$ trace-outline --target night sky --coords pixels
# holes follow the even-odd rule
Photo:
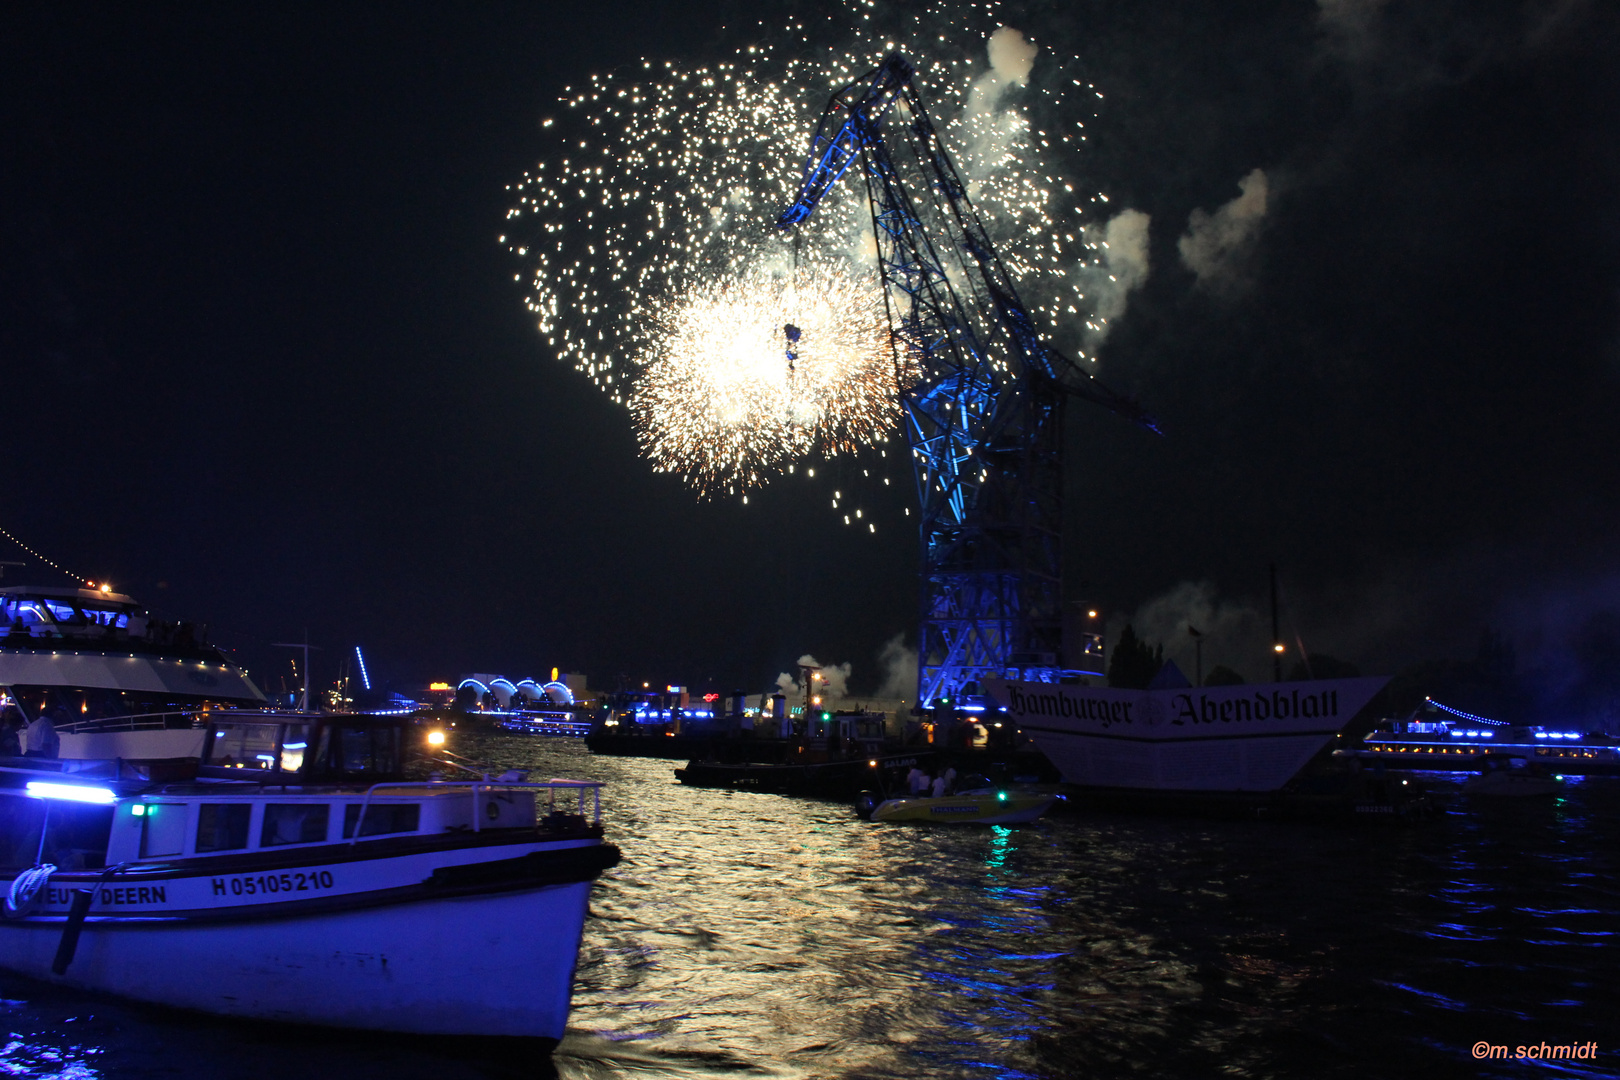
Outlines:
[[[546,352],[500,235],[513,181],[555,147],[538,125],[568,83],[645,58],[719,59],[781,16],[750,4],[37,5],[0,23],[0,395],[7,417],[0,525],[72,572],[112,582],[165,616],[203,621],[268,684],[286,664],[267,643],[308,636],[326,649],[317,678],[358,642],[378,679],[406,686],[481,670],[519,677],[564,671],[761,689],[803,653],[854,664],[854,687],[875,689],[883,642],[915,628],[915,536],[860,534],[791,482],[750,499],[701,502],[638,459],[627,413]],[[1068,593],[1184,653],[1188,620],[1212,634],[1204,658],[1266,675],[1266,564],[1279,563],[1289,638],[1376,671],[1471,652],[1483,627],[1497,627],[1534,663],[1564,654],[1620,597],[1620,15],[1606,3],[1095,2],[1025,5],[1007,20],[1046,47],[1077,55],[1105,98],[1070,174],[1151,217],[1150,273],[1102,349],[1102,371],[1159,415],[1163,440],[1080,403],[1070,410]],[[1265,174],[1266,201],[1211,273],[1197,273],[1179,244],[1196,212],[1216,222],[1256,168]],[[6,543],[7,581],[68,582]],[[803,144],[782,147],[782,168],[798,170]]]

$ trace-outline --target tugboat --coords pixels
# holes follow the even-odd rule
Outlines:
[[[0,758],[0,967],[38,979],[163,1005],[239,1017],[391,1032],[532,1038],[553,1044],[563,1035],[590,885],[620,854],[602,839],[599,783],[568,780],[529,783],[521,772],[459,780],[407,778],[406,759],[422,736],[405,716],[215,717],[204,730],[202,756],[194,763]]]

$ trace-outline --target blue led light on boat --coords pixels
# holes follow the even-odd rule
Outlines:
[[[110,804],[116,800],[116,793],[110,789],[42,781],[29,781],[26,785],[26,789],[31,796],[43,798],[99,804]]]

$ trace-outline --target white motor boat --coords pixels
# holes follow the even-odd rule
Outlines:
[[[1564,782],[1561,776],[1553,775],[1531,768],[1526,759],[1509,755],[1491,754],[1483,759],[1481,772],[1465,781],[1462,787],[1463,792],[1470,795],[1519,797],[1556,795],[1564,789]]]
[[[154,1003],[240,1017],[395,1032],[560,1039],[566,1025],[574,969],[592,883],[620,854],[602,839],[598,783],[567,780],[528,783],[519,775],[458,781],[405,779],[400,764],[418,733],[404,717],[307,717],[307,724],[214,722],[207,730],[203,761],[191,780],[164,780],[157,763],[9,760],[0,780],[0,967],[36,978]]]

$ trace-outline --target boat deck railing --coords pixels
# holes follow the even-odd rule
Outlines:
[[[166,729],[168,719],[172,717],[194,717],[201,714],[201,710],[188,709],[92,718],[53,725],[58,734],[92,734],[144,730]]]
[[[385,782],[374,784],[367,788],[361,803],[350,845],[358,842],[373,794],[386,789],[470,789],[473,797],[472,824],[474,833],[481,831],[484,800],[498,790],[544,790],[550,793],[547,805],[555,811],[558,791],[574,791],[576,798],[576,813],[582,818],[586,816],[586,797],[588,791],[592,799],[591,824],[601,825],[600,793],[603,782],[559,779],[541,782],[486,780],[446,781],[442,780]]]

